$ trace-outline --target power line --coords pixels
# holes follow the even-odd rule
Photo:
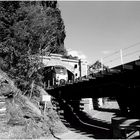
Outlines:
[[[138,45],[140,45],[140,42],[138,42],[136,43],[131,45],[122,49],[122,50],[126,50],[130,48],[132,48]],[[119,52],[121,51],[119,50],[117,51],[116,51],[113,53],[107,56],[103,57],[103,59],[107,58],[113,55],[118,53]]]
[[[123,58],[127,56],[129,56],[133,54],[137,54],[135,53],[140,52],[140,50],[136,50],[136,51],[123,55]],[[117,57],[111,60],[103,62],[105,63],[108,63],[113,62],[121,58],[119,57]]]
[[[121,50],[126,50],[130,48],[132,48],[138,45],[140,45],[140,42],[138,42],[134,44],[124,48]]]
[[[120,57],[117,57],[111,60],[103,62],[105,63],[107,63],[114,62],[116,60],[120,59]]]
[[[118,53],[120,51],[115,51],[115,52],[105,57],[103,57],[103,59],[107,58],[113,55]]]
[[[140,52],[140,50],[136,50],[136,51],[129,53],[125,55],[122,56],[124,57],[134,54],[138,52]]]

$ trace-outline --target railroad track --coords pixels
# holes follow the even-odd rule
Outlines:
[[[65,101],[67,100],[61,99],[53,99],[53,104],[55,104],[58,114],[61,120],[68,129],[77,133],[79,133],[88,137],[96,138],[101,139],[105,139],[103,138],[109,139],[107,138],[112,138],[111,126],[112,125],[107,122],[96,119],[91,118],[90,116],[80,111],[81,112],[75,112],[75,111],[74,107],[70,104]]]

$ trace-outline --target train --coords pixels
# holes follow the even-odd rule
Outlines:
[[[49,66],[44,68],[43,73],[44,80],[43,80],[46,87],[48,87],[58,85],[63,85],[67,83],[69,81],[74,79],[74,74],[67,70],[65,67],[57,65],[58,66]]]

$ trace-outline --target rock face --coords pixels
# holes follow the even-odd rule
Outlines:
[[[4,72],[0,70],[0,96],[6,96],[13,92],[15,92],[15,89],[14,82],[11,80],[9,78],[6,74],[5,72],[4,74]]]
[[[37,116],[42,117],[41,110],[40,112],[39,108],[36,107],[26,96],[22,95],[22,93],[14,84],[14,83],[4,72],[0,71],[0,96],[4,96],[7,97],[7,101],[9,99],[10,102],[11,100],[11,103],[19,104],[22,107],[20,108],[24,108],[23,110],[25,110],[25,107],[29,112],[32,112],[32,114],[36,114]]]
[[[4,96],[0,96],[0,122],[5,122],[6,120],[6,108],[5,97]]]
[[[47,106],[45,114],[44,115],[44,111],[39,108],[39,105],[34,104],[29,98],[21,94],[23,93],[15,86],[13,81],[2,71],[0,69],[0,97],[4,97],[4,108],[0,108],[4,111],[6,124],[13,128],[14,126],[14,128],[18,126],[22,127],[21,132],[19,132],[21,136],[17,136],[18,135],[16,132],[16,136],[13,136],[14,135],[14,131],[13,133],[12,138],[37,138],[44,137],[50,135],[50,134],[54,136],[55,131],[58,133],[61,129],[61,133],[63,129],[64,131],[64,127],[61,123],[58,117],[56,112],[53,110],[53,106],[51,105],[49,105]],[[44,92],[39,94],[47,94],[44,90],[38,87],[38,89],[41,93],[41,91]],[[11,138],[12,137],[5,137],[7,138]],[[56,129],[57,127],[57,131]]]

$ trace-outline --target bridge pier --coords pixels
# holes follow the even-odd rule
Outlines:
[[[92,98],[83,98],[82,100],[81,98],[80,105],[80,110],[83,111],[88,112],[92,110],[93,110],[93,105]]]
[[[95,110],[99,108],[99,105],[98,98],[92,98],[93,109],[95,109]]]
[[[82,111],[87,112],[91,111],[93,109],[93,105],[92,98],[84,98],[80,99],[74,100],[69,100],[68,103],[72,106],[74,110],[72,111],[77,112]]]

